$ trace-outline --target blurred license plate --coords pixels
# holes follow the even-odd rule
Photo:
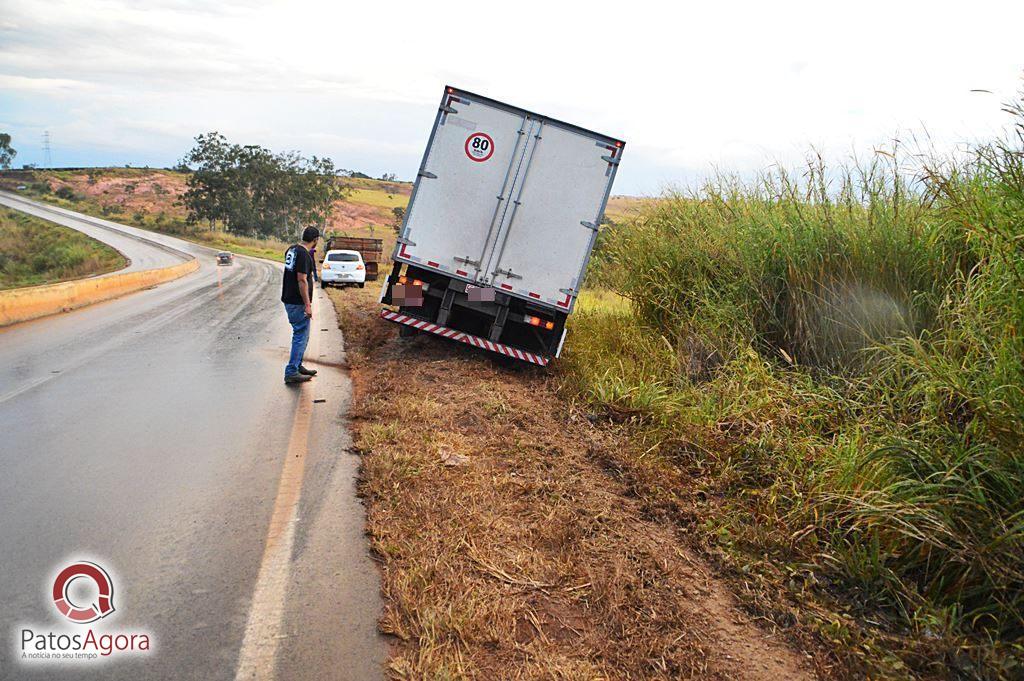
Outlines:
[[[495,295],[494,289],[487,287],[481,287],[470,284],[466,284],[466,289],[465,289],[468,299],[473,302],[493,302],[495,298],[494,293]]]

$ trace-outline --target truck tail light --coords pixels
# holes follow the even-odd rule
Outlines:
[[[554,327],[554,322],[550,321],[546,321],[538,317],[532,316],[527,316],[526,321],[531,325],[545,328],[551,331]]]

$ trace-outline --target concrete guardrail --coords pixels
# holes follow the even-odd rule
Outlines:
[[[125,295],[145,288],[177,279],[198,269],[200,265],[196,258],[168,267],[131,272],[115,273],[71,281],[0,291],[0,327],[72,310]]]

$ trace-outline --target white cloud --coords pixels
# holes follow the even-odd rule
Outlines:
[[[57,93],[67,90],[87,90],[92,89],[92,83],[85,81],[57,78],[33,77],[0,74],[0,89],[8,92],[15,91]]]
[[[0,35],[0,118],[14,123],[12,132],[36,140],[41,125],[50,126],[56,144],[75,150],[87,162],[90,148],[118,149],[132,162],[170,162],[185,152],[193,135],[213,128],[244,141],[332,156],[339,165],[412,177],[442,85],[451,83],[627,139],[617,191],[653,192],[666,182],[690,179],[715,167],[745,172],[774,162],[799,163],[811,144],[831,155],[869,149],[903,130],[927,128],[939,148],[995,133],[1005,122],[998,103],[1015,94],[1024,65],[1016,34],[1024,15],[1022,3],[858,2],[708,3],[528,1],[507,5],[452,0],[442,3],[242,2],[67,0],[6,7]],[[993,90],[993,96],[969,92],[975,87]],[[31,160],[33,149],[24,149],[18,160]]]

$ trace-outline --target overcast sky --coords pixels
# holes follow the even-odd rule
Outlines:
[[[715,169],[748,173],[775,162],[797,165],[812,145],[832,156],[867,152],[897,134],[927,130],[939,149],[993,135],[1008,122],[999,105],[1019,92],[1024,71],[1024,1],[916,2],[899,1],[799,2],[556,2],[324,2],[57,0],[0,0],[0,130],[12,133],[18,164],[42,162],[41,135],[50,130],[54,165],[171,165],[183,156],[197,133],[218,129],[233,141],[332,157],[338,166],[413,178],[444,84],[452,84],[624,139],[628,143],[614,192],[651,195],[667,185],[691,183]]]

